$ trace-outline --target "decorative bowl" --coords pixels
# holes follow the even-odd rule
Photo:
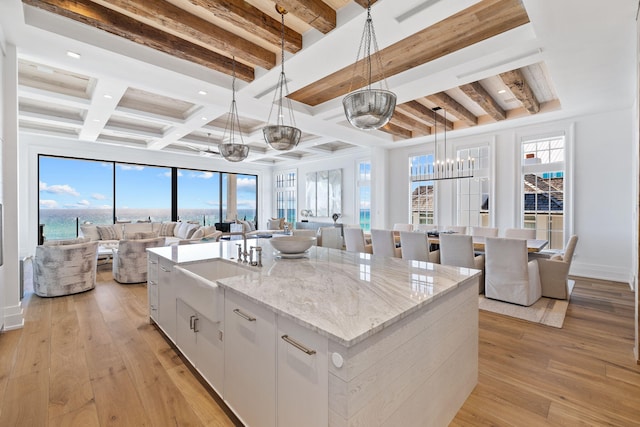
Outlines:
[[[274,236],[270,241],[273,248],[284,254],[297,254],[302,253],[309,249],[316,241],[316,237],[306,236],[282,236],[276,237]]]

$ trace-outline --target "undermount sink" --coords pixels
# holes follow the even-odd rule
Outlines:
[[[220,321],[223,314],[223,297],[216,281],[223,278],[235,276],[251,271],[245,266],[235,263],[223,260],[211,260],[206,262],[182,265],[178,265],[173,269],[176,275],[175,279],[175,283],[181,287],[181,299],[202,315],[215,322]]]

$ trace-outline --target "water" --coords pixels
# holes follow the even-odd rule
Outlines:
[[[113,224],[113,209],[40,209],[40,223],[45,225],[44,234],[47,240],[67,239],[77,237],[76,218],[80,225],[84,223],[99,224]],[[150,219],[154,222],[171,221],[171,209],[117,209],[117,220],[129,220],[133,222]],[[202,225],[213,225],[220,220],[217,210],[201,209],[184,209],[179,212],[181,221],[197,221]],[[246,219],[250,221],[255,218],[255,211],[238,209],[238,219]],[[226,211],[223,211],[223,216],[226,216]]]

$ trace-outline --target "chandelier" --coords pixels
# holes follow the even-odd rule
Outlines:
[[[235,57],[233,57],[232,92],[232,100],[224,131],[222,142],[219,146],[219,150],[222,157],[231,162],[239,162],[246,159],[250,150],[249,146],[244,144],[239,121],[239,117],[237,109],[235,85],[236,78],[235,69]]]
[[[475,159],[470,157],[466,159],[455,158],[450,160],[447,156],[446,123],[446,110],[438,106],[432,108],[434,125],[434,163],[427,163],[426,168],[422,168],[418,173],[412,175],[412,181],[431,181],[466,178],[472,178],[474,175]],[[439,146],[437,139],[437,111],[444,110],[443,154],[440,157]]]
[[[383,73],[382,60],[377,43],[371,15],[371,1],[368,0],[367,17],[362,35],[350,84],[350,92],[355,80],[366,80],[366,86],[362,89],[354,91],[345,96],[342,101],[346,117],[354,127],[364,130],[375,130],[387,124],[393,115],[396,103],[396,95],[388,89],[387,83]],[[377,79],[380,83],[380,88],[376,89],[372,87],[374,72]],[[375,64],[370,51],[374,48]],[[361,53],[363,53],[362,61],[359,61]]]
[[[285,9],[276,4],[276,10],[281,16],[281,71],[277,85],[274,93],[274,97],[269,116],[268,123],[271,123],[271,119],[275,106],[276,112],[275,124],[270,124],[263,128],[263,135],[266,142],[271,148],[278,150],[289,150],[294,148],[298,145],[301,135],[301,130],[296,127],[290,99],[287,97],[289,93],[284,68],[284,41],[285,33],[284,16],[287,12]],[[290,125],[285,125],[285,106],[288,110],[289,121]]]

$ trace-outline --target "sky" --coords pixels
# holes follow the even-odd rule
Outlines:
[[[117,208],[155,209],[169,209],[171,205],[171,169],[169,168],[84,160],[41,156],[39,172],[39,203],[41,209],[111,209],[114,203],[113,184],[113,176],[114,166],[116,172]],[[219,203],[220,173],[181,169],[179,173],[178,182],[179,208],[217,208]],[[256,177],[249,175],[238,175],[238,209],[255,209],[256,199]],[[224,179],[222,184],[226,184],[226,174],[222,174]]]

